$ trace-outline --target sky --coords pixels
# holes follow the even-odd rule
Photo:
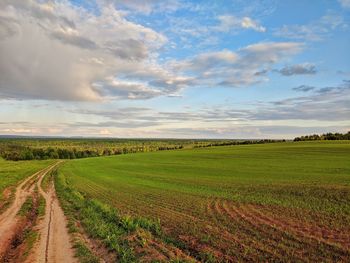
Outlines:
[[[288,139],[307,134],[331,132],[347,132],[350,128],[350,0],[271,0],[247,1],[243,0],[191,1],[171,0],[167,1],[149,0],[58,0],[54,1],[36,0],[0,0],[0,134],[38,136],[66,136],[140,138],[263,138]]]

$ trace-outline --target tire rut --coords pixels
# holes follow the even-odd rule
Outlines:
[[[42,188],[42,182],[45,176],[41,176],[37,182],[39,192],[44,198],[46,202],[45,212],[45,216],[37,226],[40,236],[39,240],[35,243],[33,254],[28,258],[27,262],[34,262],[51,263],[57,262],[74,263],[78,261],[74,256],[74,251],[72,247],[71,239],[67,227],[67,221],[61,208],[58,200],[56,196],[55,188],[53,182],[51,182],[46,193]]]
[[[20,209],[25,201],[27,197],[33,194],[35,186],[33,184],[29,187],[24,187],[32,180],[47,173],[53,166],[49,166],[35,173],[27,178],[19,184],[16,188],[15,196],[14,200],[10,206],[0,215],[0,259],[5,251],[7,250],[10,244],[12,239],[16,233],[17,226],[19,223],[19,219],[17,215]]]

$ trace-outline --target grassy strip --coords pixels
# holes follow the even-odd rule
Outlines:
[[[52,176],[56,173],[57,168],[54,168],[47,173],[46,174],[43,179],[41,183],[41,186],[44,191],[47,192],[51,181],[52,180]]]
[[[45,193],[46,192],[47,192],[49,186],[50,178],[51,180],[51,175],[52,171],[51,171],[47,173],[46,174],[42,180],[41,185],[41,186]]]
[[[139,217],[122,216],[116,209],[99,201],[100,200],[86,198],[77,191],[71,188],[67,183],[66,179],[63,174],[58,174],[55,178],[56,191],[69,222],[68,227],[71,232],[79,232],[76,226],[76,222],[80,222],[86,232],[91,238],[101,240],[108,250],[116,253],[118,262],[138,262],[138,255],[135,254],[132,247],[127,238],[141,229],[150,233],[155,237],[159,238],[165,241],[161,229],[160,222],[155,222],[145,218]],[[76,249],[76,255],[84,262],[95,262],[93,254],[80,240],[77,240],[74,245]],[[183,262],[176,259],[174,262]]]
[[[44,197],[41,195],[39,196],[38,205],[38,215],[39,217],[43,217],[45,214],[46,201]]]
[[[33,201],[33,197],[31,196],[29,196],[23,204],[20,209],[18,213],[18,215],[22,216],[26,216],[33,208],[34,203]]]
[[[23,253],[22,259],[26,259],[29,255],[39,235],[37,234],[39,233],[31,229],[25,231],[24,236],[25,249]]]
[[[37,223],[38,217],[45,216],[45,199],[39,194],[37,186],[34,192],[34,196],[29,196],[24,203],[18,213],[18,215],[22,216],[26,216],[31,222],[24,230],[22,239],[22,243],[25,248],[21,256],[22,260],[26,259],[31,251],[38,237],[38,232],[33,230],[33,226]]]

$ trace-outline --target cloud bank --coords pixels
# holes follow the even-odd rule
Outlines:
[[[0,91],[2,97],[26,99],[71,100],[89,100],[96,101],[106,99],[106,94],[110,95],[117,94],[118,98],[136,99],[141,98],[147,98],[174,92],[182,88],[184,80],[168,71],[158,63],[156,58],[159,50],[167,43],[167,37],[151,29],[127,20],[120,11],[116,10],[113,5],[100,5],[99,14],[93,13],[64,1],[44,3],[32,1],[5,1],[0,2],[0,50],[1,54],[0,67]],[[169,83],[165,90],[160,90],[165,87],[155,87],[150,83]],[[143,78],[143,84],[137,85],[132,83]]]
[[[128,20],[122,11],[116,9],[116,6],[125,5],[135,8],[142,4],[137,1],[125,3],[110,1],[100,4],[97,11],[93,12],[65,1],[59,2],[13,1],[5,0],[0,3],[0,50],[1,54],[0,69],[0,97],[5,98],[57,100],[96,101],[119,99],[142,100],[162,96],[178,96],[181,91],[189,86],[238,87],[250,85],[269,80],[261,72],[297,53],[303,48],[303,44],[295,42],[271,42],[252,44],[235,51],[225,50],[201,53],[191,59],[159,61],[158,57],[161,51],[169,42],[166,36],[152,29]],[[220,25],[215,29],[225,31],[235,28],[244,28],[264,32],[265,28],[249,17],[238,18],[231,16],[220,16]]]

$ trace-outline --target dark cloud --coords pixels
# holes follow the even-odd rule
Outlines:
[[[15,125],[19,125],[23,126],[21,125],[27,125],[32,123],[25,121],[16,121],[14,122],[0,122],[0,125],[9,125],[7,126]]]
[[[324,87],[317,90],[316,92],[320,94],[336,95],[341,94],[345,92],[350,91],[350,80],[343,80],[343,82],[342,84],[338,86],[334,86]]]
[[[306,63],[304,64],[300,64],[289,66],[287,66],[279,70],[275,70],[278,72],[282,75],[284,76],[301,75],[312,75],[317,73],[317,71],[315,65]]]
[[[316,89],[315,87],[307,85],[301,85],[297,87],[292,88],[294,89],[293,90],[297,91],[306,92]]]
[[[263,76],[267,74],[268,72],[268,70],[264,69],[262,70],[254,73],[256,74],[253,75],[258,76]]]
[[[81,36],[66,34],[62,32],[54,32],[50,35],[53,37],[63,42],[63,43],[72,45],[85,49],[95,49],[98,47],[96,43],[89,39]]]
[[[122,59],[136,60],[140,60],[145,59],[148,55],[148,50],[146,46],[141,41],[133,39],[122,39],[122,40],[111,42],[105,43],[105,47],[109,50],[116,56]]]
[[[307,96],[291,98],[273,102],[269,105],[258,108],[254,111],[253,110],[248,118],[258,120],[307,120],[330,121],[345,121],[349,120],[350,112],[350,85],[349,81],[344,81],[340,85],[332,87],[326,87],[318,89],[311,89],[315,92]]]
[[[14,18],[2,17],[0,15],[0,40],[2,40],[12,36],[18,33],[19,28],[17,27],[19,26]]]

